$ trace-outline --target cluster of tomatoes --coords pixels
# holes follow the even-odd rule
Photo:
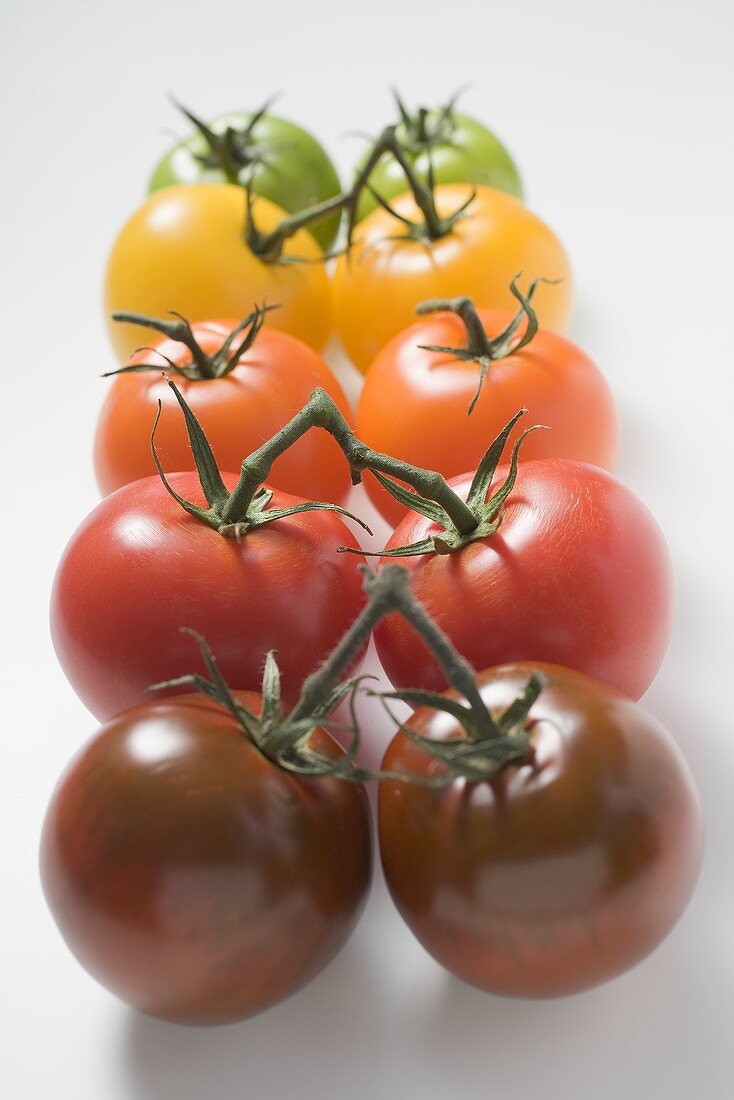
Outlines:
[[[496,136],[454,106],[412,113],[398,100],[399,121],[382,132],[343,189],[324,149],[306,132],[263,109],[204,122],[185,111],[194,131],[155,168],[147,200],[124,225],[109,255],[105,290],[113,343],[121,359],[98,423],[94,462],[103,499],[73,535],[58,568],[50,607],[54,646],[70,683],[103,726],[61,777],[44,824],[41,859],[45,895],[64,937],[83,965],[117,995],[141,1010],[176,1021],[210,1023],[241,1018],[277,1002],[316,975],[344,944],[358,918],[371,882],[371,826],[364,782],[379,782],[379,843],[386,880],[399,911],[430,953],[459,977],[496,993],[550,997],[589,987],[624,970],[648,953],[675,924],[693,889],[702,854],[702,819],[692,779],[670,735],[637,703],[663,660],[671,623],[674,581],[665,541],[647,508],[612,475],[619,427],[609,388],[593,361],[562,335],[573,297],[569,261],[553,232],[523,204],[518,170]],[[364,687],[355,671],[370,635],[394,690],[382,695],[411,705],[376,774],[359,767],[355,695]],[[366,569],[358,522],[342,506],[351,484],[362,478],[373,503],[394,528],[373,573]],[[319,352],[334,329],[365,379],[354,421],[344,394]]]

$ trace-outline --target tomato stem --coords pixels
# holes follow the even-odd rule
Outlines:
[[[423,350],[450,355],[457,360],[474,361],[481,367],[478,384],[466,414],[471,415],[480,395],[491,363],[511,356],[530,343],[538,331],[538,319],[531,302],[540,283],[554,283],[558,281],[539,278],[532,280],[526,295],[522,294],[517,285],[518,275],[510,282],[509,290],[519,303],[519,309],[505,329],[490,339],[471,299],[464,296],[445,299],[433,299],[422,302],[416,307],[416,314],[423,315],[439,312],[451,312],[460,318],[466,330],[467,344],[463,347],[435,345],[417,345]],[[516,333],[524,319],[526,323],[524,332],[517,338]]]
[[[477,468],[465,502],[438,472],[419,468],[381,452],[373,451],[356,437],[332,398],[321,388],[315,389],[305,405],[286,425],[243,461],[239,479],[231,494],[225,487],[204,431],[172,379],[167,380],[184,415],[201,487],[209,507],[203,508],[179,496],[167,480],[157,453],[155,435],[162,408],[160,401],[151,437],[153,461],[167,491],[188,513],[215,528],[222,536],[240,539],[252,528],[298,513],[313,510],[330,510],[352,519],[369,532],[366,523],[336,504],[306,501],[284,508],[269,508],[273,493],[265,485],[275,461],[313,427],[330,432],[348,461],[354,485],[360,482],[363,470],[369,470],[399,502],[429,518],[442,531],[413,544],[375,552],[340,546],[339,551],[386,557],[404,557],[435,553],[449,554],[475,540],[488,537],[499,528],[506,500],[516,481],[519,450],[528,433],[543,426],[536,425],[523,432],[513,445],[508,471],[502,484],[489,496],[494,476],[512,431],[525,410],[518,411],[491,444]]]
[[[428,786],[443,786],[460,776],[474,780],[490,779],[502,767],[527,755],[530,737],[526,727],[527,715],[545,682],[538,673],[531,676],[522,694],[496,719],[483,702],[472,667],[458,652],[411,591],[409,573],[400,567],[387,565],[376,576],[362,566],[368,603],[324,663],[304,681],[296,706],[287,714],[282,707],[279,670],[273,652],[266,656],[261,692],[263,705],[258,716],[237,701],[223,677],[203,636],[184,627],[199,645],[209,678],[194,673],[151,686],[150,691],[191,686],[230,712],[250,741],[274,764],[303,777],[322,778],[330,776],[356,782],[388,779],[420,782]],[[382,698],[398,698],[414,705],[425,705],[448,712],[462,724],[467,737],[452,742],[431,742],[402,725],[402,730],[444,765],[442,771],[432,780],[410,774],[361,769],[354,763],[361,735],[354,708],[354,696],[363,677],[340,680],[382,618],[396,612],[404,616],[440,661],[449,683],[465,703],[446,695],[417,691],[383,693]],[[328,728],[328,717],[345,696],[350,700],[352,742],[338,759],[327,758],[310,745],[311,735],[318,726]]]
[[[239,480],[222,512],[222,525],[236,524],[246,517],[255,493],[269,477],[274,461],[311,428],[322,428],[331,434],[342,450],[350,466],[354,483],[359,483],[363,470],[370,470],[396,478],[413,487],[419,498],[426,498],[436,503],[460,534],[468,536],[476,527],[478,521],[473,512],[449,486],[439,473],[419,468],[369,448],[356,437],[333,400],[322,388],[316,388],[305,405],[281,430],[243,461]]]
[[[112,314],[112,319],[117,322],[131,323],[151,329],[188,348],[192,357],[192,364],[185,366],[175,363],[155,348],[141,348],[137,351],[151,350],[160,356],[172,371],[190,381],[210,380],[228,375],[237,365],[242,357],[254,343],[264,323],[267,313],[280,307],[276,305],[257,305],[226,337],[217,351],[212,355],[205,352],[197,341],[188,319],[173,311],[169,313],[178,320],[172,321],[129,312],[119,311]],[[104,373],[101,377],[109,377],[121,374],[151,371],[161,372],[161,363],[136,363]],[[232,351],[233,342],[244,332],[244,337]]]
[[[404,134],[400,137],[405,148],[415,156],[425,153],[433,146],[450,142],[456,126],[454,111],[457,101],[468,86],[463,86],[456,91],[447,103],[440,107],[431,110],[422,106],[412,115],[396,89],[392,89],[393,98],[398,111],[400,123]]]
[[[176,100],[172,100],[175,107],[189,120],[206,142],[209,149],[209,155],[193,154],[199,162],[206,167],[220,168],[229,183],[237,184],[241,182],[240,174],[243,169],[252,167],[263,162],[263,144],[255,142],[253,138],[253,130],[271,106],[276,96],[271,96],[250,116],[246,125],[241,128],[227,126],[222,134],[218,134],[202,120]]]
[[[472,514],[474,522],[472,528],[464,532],[460,531],[444,506],[436,507],[437,495],[421,495],[420,491],[412,493],[371,467],[376,478],[398,502],[422,515],[441,528],[441,534],[432,534],[414,543],[376,552],[360,551],[365,556],[397,558],[435,554],[450,554],[472,542],[493,535],[501,525],[505,503],[514,486],[517,475],[519,453],[524,440],[532,431],[544,429],[544,425],[534,425],[522,432],[513,445],[507,473],[503,482],[490,494],[495,474],[513,429],[527,410],[522,408],[511,419],[492,442],[480,462],[471,483],[465,505]],[[344,552],[353,552],[349,547],[343,547]],[[396,474],[403,479],[405,474]],[[445,486],[456,497],[450,487]]]
[[[167,479],[157,452],[155,438],[163,404],[159,401],[150,441],[153,460],[165,489],[187,513],[216,529],[220,534],[239,539],[249,530],[295,514],[317,510],[329,510],[352,519],[370,534],[370,529],[361,519],[340,506],[332,503],[307,501],[281,508],[269,508],[273,495],[272,491],[259,483],[235,519],[230,506],[232,498],[223,481],[210,445],[198,420],[174,382],[168,378],[168,383],[174,394],[183,414],[201,488],[209,507],[203,508],[188,501],[175,491]]]
[[[313,224],[341,210],[347,211],[344,252],[351,249],[359,199],[363,191],[368,188],[380,204],[384,206],[394,217],[399,217],[390,205],[369,186],[369,178],[380,159],[388,153],[396,159],[406,177],[406,181],[423,216],[423,223],[416,223],[400,218],[408,227],[410,236],[416,239],[436,240],[448,234],[474,198],[473,190],[464,204],[447,216],[440,215],[435,205],[433,171],[429,161],[428,183],[423,183],[413,169],[405,150],[398,139],[395,124],[384,128],[357,175],[351,188],[330,199],[283,218],[274,229],[267,233],[260,232],[255,223],[253,196],[250,184],[246,184],[246,208],[245,239],[252,252],[265,263],[294,262],[296,257],[282,257],[285,242],[302,228]]]
[[[284,217],[270,233],[262,233],[255,224],[253,197],[251,186],[246,184],[246,210],[245,239],[250,248],[263,262],[272,263],[281,260],[285,242],[302,228],[309,226],[339,211],[347,209],[349,213],[347,240],[349,248],[357,203],[370,174],[385,150],[383,146],[384,133],[378,140],[363,167],[358,174],[351,189],[298,212]]]
[[[479,693],[472,667],[459,653],[411,591],[409,573],[401,567],[386,565],[374,576],[365,565],[361,567],[364,575],[364,586],[370,599],[363,612],[347,631],[325,662],[304,683],[299,700],[291,716],[293,721],[310,714],[353,661],[377,624],[388,614],[398,612],[406,618],[440,661],[450,685],[467,698],[480,736],[485,738],[500,737],[499,732]]]

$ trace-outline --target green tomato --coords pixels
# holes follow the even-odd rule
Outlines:
[[[173,184],[237,182],[243,184],[250,178],[253,193],[266,197],[290,215],[337,195],[340,190],[340,182],[331,160],[316,139],[295,124],[260,110],[255,113],[237,112],[221,115],[205,125],[184,109],[184,113],[196,126],[194,132],[165,155],[155,168],[148,189],[149,193]],[[307,228],[326,252],[333,245],[339,225],[339,212]],[[218,151],[206,135],[207,131],[221,139]],[[227,168],[223,165],[222,152],[227,160]]]
[[[522,199],[523,189],[518,170],[508,151],[495,135],[481,123],[469,116],[455,112],[451,106],[429,111],[422,109],[411,117],[398,100],[401,117],[396,134],[411,164],[421,179],[427,180],[429,173],[429,149],[435,183],[462,183],[478,184],[502,190]],[[369,178],[370,186],[384,199],[389,200],[409,188],[399,163],[388,153],[379,162]],[[364,190],[357,207],[359,221],[376,208],[378,202],[369,191]],[[356,170],[366,161],[367,153],[361,160]]]

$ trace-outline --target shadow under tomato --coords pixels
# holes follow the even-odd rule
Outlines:
[[[121,1066],[132,1100],[222,1100],[243,1096],[319,1098],[345,1095],[351,1100],[424,1096],[479,1100],[501,1095],[526,1100],[542,1094],[545,1100],[593,1095],[594,1100],[649,1100],[653,1097],[681,1100],[700,1095],[707,1100],[729,1100],[734,1094],[734,1072],[729,1057],[729,1006],[734,995],[734,940],[731,935],[734,879],[729,853],[734,817],[729,765],[712,730],[702,728],[698,692],[704,680],[702,668],[694,668],[691,682],[677,672],[699,639],[704,662],[708,609],[700,607],[694,583],[685,573],[679,577],[678,613],[671,655],[643,704],[657,714],[680,744],[700,785],[708,827],[708,850],[699,887],[679,927],[647,960],[623,976],[587,993],[552,1001],[515,1000],[488,995],[448,975],[418,946],[389,902],[379,869],[364,918],[350,942],[327,970],[298,994],[258,1017],[222,1028],[198,1029],[175,1026],[131,1013],[126,1017]]]
[[[319,1064],[330,1059],[339,1060],[346,1048],[357,1059],[366,1039],[375,1029],[375,1016],[379,1013],[380,991],[364,954],[353,939],[326,971],[297,994],[264,1013],[241,1022],[222,1027],[197,1028],[174,1025],[135,1013],[128,1014],[122,1068],[129,1081],[130,1096],[140,1100],[227,1100],[240,1096],[304,1095],[303,1084]],[[269,1090],[277,1084],[277,1094]]]
[[[412,1022],[410,1042],[418,1037],[435,1055],[436,1085],[444,1072],[446,1093],[467,1098],[491,1095],[525,1098],[536,1095],[539,1082],[543,1079],[545,1100],[591,1094],[595,1100],[610,1100],[623,1095],[629,1100],[648,1100],[657,1095],[682,1100],[700,1093],[702,1068],[706,1067],[706,1100],[727,1100],[734,1092],[734,1072],[726,1056],[728,1028],[719,1011],[734,988],[734,949],[716,963],[701,933],[701,913],[676,931],[677,943],[664,946],[639,967],[593,991],[549,1002],[496,998],[448,976],[441,994],[422,1006]],[[491,1082],[490,1092],[472,1091],[475,1082]],[[706,1027],[696,1027],[696,1019],[709,1021]],[[711,929],[718,943],[726,942]]]

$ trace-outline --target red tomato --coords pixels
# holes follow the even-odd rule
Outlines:
[[[265,652],[276,649],[286,699],[294,700],[305,677],[323,660],[363,607],[364,597],[354,555],[336,553],[342,543],[358,549],[358,544],[340,517],[328,511],[300,513],[249,531],[240,542],[223,536],[181,509],[157,476],[128,484],[101,502],[77,530],[64,553],[55,578],[51,604],[52,637],[60,663],[78,696],[101,721],[145,699],[148,685],[190,672],[192,643],[178,629],[189,626],[203,634],[217,656],[222,672],[233,689],[258,689]],[[206,507],[195,472],[169,475],[170,484],[182,497]],[[299,500],[275,490],[271,507],[288,507]],[[230,492],[237,480],[234,474],[221,475]]]
[[[464,980],[494,993],[545,998],[576,992],[619,974],[648,954],[673,927],[690,897],[701,864],[702,822],[697,795],[683,758],[666,730],[639,706],[584,676],[559,667],[539,666],[550,680],[530,711],[531,754],[525,763],[508,766],[488,782],[457,780],[439,790],[412,783],[381,782],[379,797],[379,835],[385,877],[397,908],[426,949],[445,967]],[[480,693],[489,709],[509,707],[537,666],[525,662],[480,673]],[[388,748],[382,767],[430,777],[445,767],[400,733]],[[421,707],[406,725],[422,735],[441,742],[460,736],[459,722],[445,713]]]
[[[302,779],[275,765],[252,745],[229,714],[195,695],[138,706],[109,722],[73,761],[54,793],[43,830],[40,864],[45,895],[66,942],[84,967],[105,986],[139,1010],[177,1022],[202,1024],[223,1023],[256,1013],[294,992],[318,974],[339,951],[355,925],[367,895],[371,873],[369,810],[363,788],[334,778]],[[326,733],[318,730],[311,736],[314,749],[335,760],[341,751]],[[259,714],[260,696],[238,692],[238,701]],[[189,670],[192,662],[191,639],[187,639]]]
[[[665,652],[670,633],[674,596],[672,567],[664,539],[651,513],[629,490],[604,471],[586,464],[560,459],[522,461],[498,531],[449,554],[401,558],[399,562],[411,571],[411,589],[455,645],[477,670],[514,660],[548,661],[576,669],[637,699],[652,681]],[[387,676],[396,687],[443,689],[447,683],[435,659],[402,619],[390,615],[374,631],[377,649]],[[385,549],[404,546],[442,532],[435,523],[409,512],[390,538]],[[468,475],[449,481],[455,492],[465,500],[472,477]],[[508,471],[499,467],[494,484],[503,483]]]
[[[367,372],[356,415],[356,433],[369,447],[421,467],[439,471],[446,479],[476,468],[489,443],[520,408],[526,405],[532,422],[550,426],[551,431],[532,433],[524,442],[521,459],[556,457],[577,459],[612,470],[618,450],[619,426],[612,396],[600,371],[586,354],[564,337],[541,327],[528,345],[507,357],[490,363],[482,389],[471,415],[466,415],[479,383],[480,367],[476,362],[457,359],[449,353],[424,350],[418,345],[466,347],[466,334],[462,321],[452,313],[428,315],[396,336],[382,349]],[[374,505],[393,526],[405,516],[407,510],[385,491],[372,476],[366,476],[364,485]],[[479,308],[479,317],[490,338],[506,329],[514,314]],[[522,429],[520,425],[509,438],[512,443]]]
[[[208,436],[220,469],[238,470],[243,457],[264,443],[305,404],[312,390],[319,385],[326,390],[349,421],[349,409],[344,393],[319,354],[301,340],[265,326],[233,370],[221,378],[193,380],[169,372]],[[151,457],[150,436],[159,400],[164,408],[156,431],[156,444],[164,470],[173,472],[195,468],[187,431],[175,397],[159,371],[117,375],[109,392],[98,421],[94,459],[97,479],[103,495],[156,471]],[[310,431],[274,463],[271,484],[297,496],[336,502],[344,498],[350,486],[349,472],[336,443],[326,433]],[[166,338],[154,342],[155,352],[143,350],[131,357],[130,363],[158,363],[162,371],[169,368],[166,358],[179,366],[190,367],[193,355],[182,343]],[[214,356],[237,323],[231,319],[192,323],[193,333],[204,352]]]

